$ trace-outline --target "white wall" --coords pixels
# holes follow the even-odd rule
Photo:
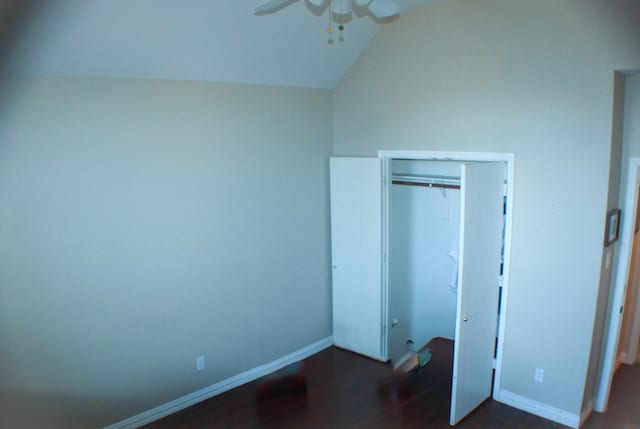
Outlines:
[[[383,29],[334,93],[334,151],[337,156],[374,156],[379,149],[398,149],[513,152],[515,157],[512,263],[502,374],[502,388],[575,417],[580,413],[587,374],[598,292],[611,151],[613,84],[614,69],[640,68],[640,4],[632,0],[571,0],[559,2],[534,2],[522,0],[452,0],[435,5],[424,6]],[[535,367],[545,369],[544,384],[534,382]]]
[[[95,428],[121,420],[279,357],[331,335],[329,248],[328,158],[331,150],[331,99],[329,91],[186,82],[91,79],[32,79],[4,82],[0,110],[0,402],[0,427]],[[195,372],[195,357],[206,355],[206,370]]]

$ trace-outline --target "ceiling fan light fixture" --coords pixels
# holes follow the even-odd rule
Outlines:
[[[354,7],[366,9],[370,17],[377,22],[387,22],[400,15],[400,9],[394,0],[306,0],[308,7],[320,9],[320,14],[325,6],[329,1],[329,26],[328,31],[330,36],[333,31],[332,22],[339,23],[338,29],[342,32],[344,29],[344,23],[348,22],[352,19]],[[255,9],[255,15],[262,15],[274,13],[284,8],[298,0],[268,0]],[[330,37],[329,42],[334,42]]]
[[[352,5],[351,0],[331,0],[331,12],[335,15],[350,15],[352,12]]]

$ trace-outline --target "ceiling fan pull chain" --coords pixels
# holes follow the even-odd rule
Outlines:
[[[343,20],[344,15],[343,14],[344,10],[342,2],[344,1],[344,0],[340,0],[340,12],[341,12],[339,16],[339,24],[338,28],[340,32],[339,39],[340,43],[344,41],[343,33],[342,33],[344,29]],[[350,0],[346,0],[347,1],[352,1]]]
[[[331,5],[329,5],[329,25],[327,28],[327,33],[329,34],[329,38],[327,42],[329,44],[334,44],[333,35],[332,16]]]

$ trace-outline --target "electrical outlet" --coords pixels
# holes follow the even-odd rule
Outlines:
[[[534,380],[539,383],[543,383],[544,377],[544,369],[538,368],[536,368],[534,375]]]
[[[201,356],[196,358],[196,367],[197,371],[200,371],[204,369],[205,367],[205,357],[203,356]]]

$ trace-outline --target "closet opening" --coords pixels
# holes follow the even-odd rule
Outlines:
[[[435,338],[439,348],[452,356],[450,424],[456,424],[489,397],[511,405],[517,405],[500,387],[509,286],[513,190],[513,154],[498,153],[381,151],[376,158],[330,158],[330,177],[332,254],[333,338],[336,346],[382,361],[401,363],[424,345]]]
[[[393,159],[391,163],[391,185],[389,189],[388,240],[389,313],[391,318],[388,342],[388,356],[396,368],[401,365],[420,348],[434,338],[441,338],[453,343],[455,328],[458,258],[458,242],[460,219],[460,163],[454,162]]]
[[[496,397],[500,385],[501,327],[504,323],[505,291],[509,247],[506,234],[510,227],[509,199],[511,164],[501,153],[494,159],[476,159],[471,155],[442,159],[381,152],[383,175],[383,307],[387,312],[383,317],[387,327],[383,331],[386,356],[397,368],[427,349],[434,353],[444,353],[449,360],[453,349],[451,381],[450,424],[455,425],[489,397]]]

